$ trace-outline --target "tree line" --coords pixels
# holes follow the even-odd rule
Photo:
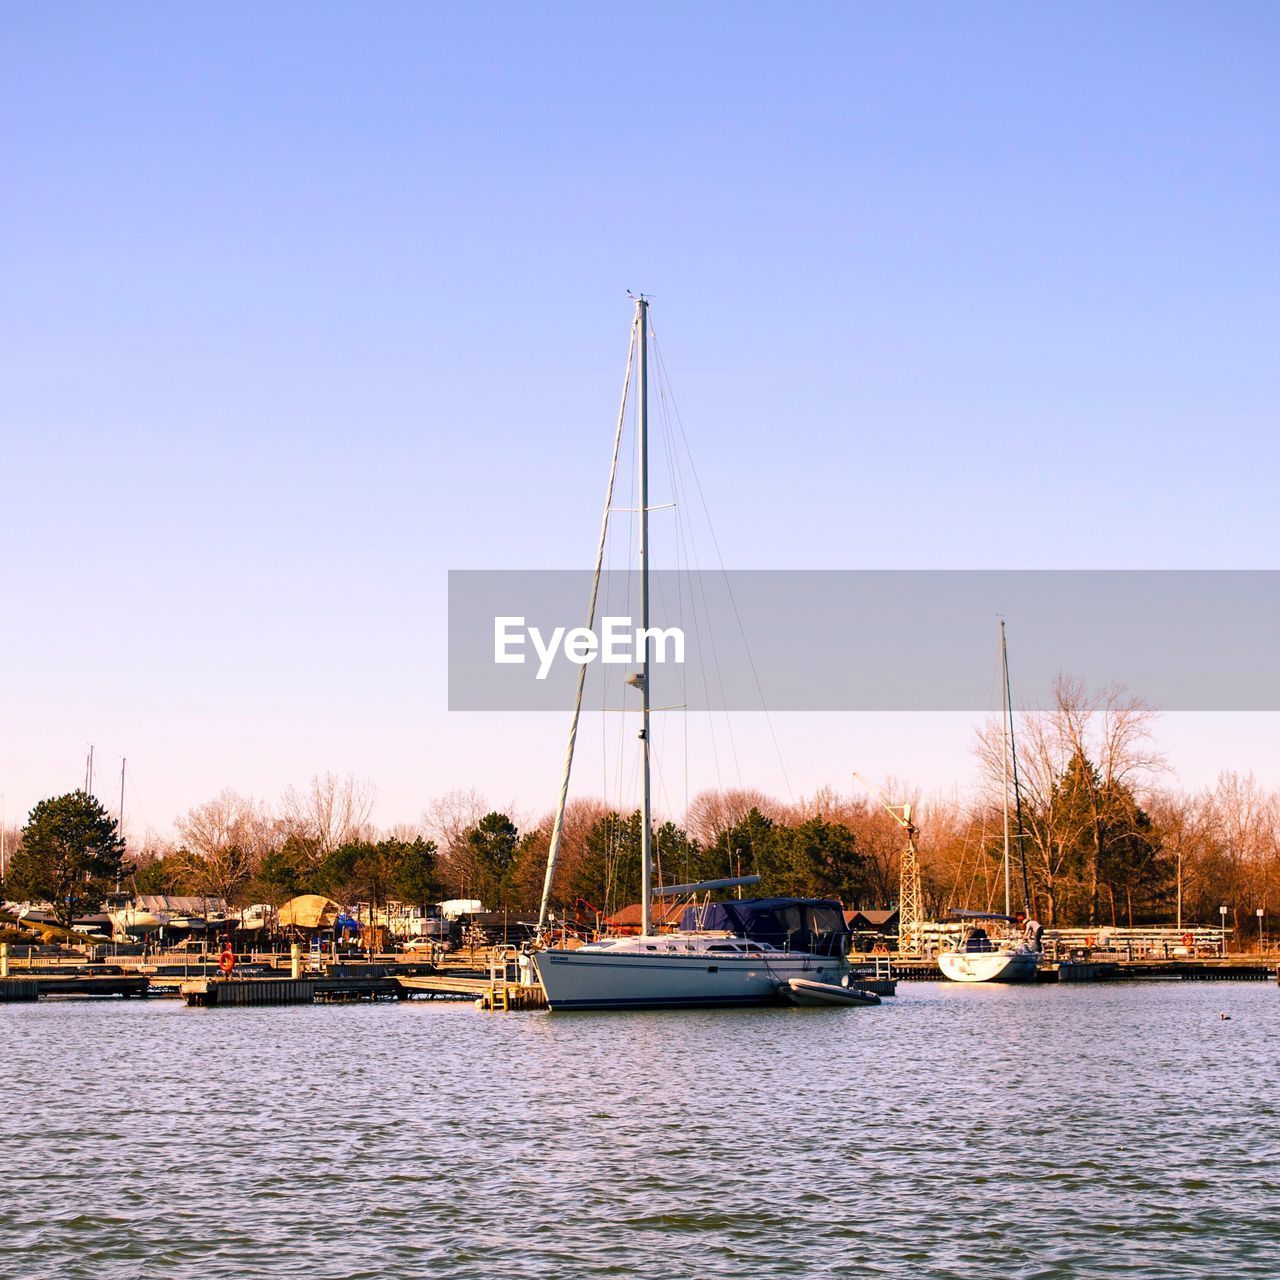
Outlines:
[[[1022,860],[1026,862],[1033,912],[1049,926],[1168,923],[1181,895],[1183,920],[1215,924],[1222,904],[1239,933],[1256,926],[1255,910],[1280,901],[1280,798],[1247,776],[1225,773],[1213,787],[1191,794],[1171,787],[1168,767],[1154,745],[1154,712],[1121,690],[1092,693],[1061,679],[1050,706],[1014,717],[1018,792],[1004,786],[1012,763],[1000,724],[985,725],[976,738],[977,784],[969,796],[923,797],[906,783],[890,781],[882,797],[828,787],[791,803],[750,789],[704,791],[679,818],[658,818],[652,840],[660,880],[669,884],[747,874],[760,875],[757,892],[838,897],[848,908],[895,906],[904,831],[882,803],[912,803],[926,911],[939,919],[952,907],[1000,909],[1003,905],[1004,808],[1009,799],[1015,907],[1022,908]],[[320,893],[341,901],[428,903],[444,897],[477,898],[490,908],[535,911],[541,892],[553,815],[524,818],[509,807],[492,806],[477,792],[452,792],[434,801],[419,823],[379,831],[370,823],[376,789],[355,779],[323,775],[271,806],[226,790],[176,819],[174,841],[149,840],[126,856],[106,810],[83,794],[41,802],[17,840],[4,895],[76,904],[121,882],[127,891],[211,895],[235,905],[281,902],[303,891]],[[639,899],[641,818],[597,799],[581,797],[567,807],[554,899],[560,913],[607,914]],[[78,868],[68,854],[79,840],[89,850]],[[51,836],[60,812],[67,830]]]

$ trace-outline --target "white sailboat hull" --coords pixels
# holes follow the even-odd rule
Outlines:
[[[145,934],[157,931],[164,926],[168,919],[143,909],[127,909],[120,912],[109,913],[109,918],[117,932],[123,934]]]
[[[573,950],[547,949],[533,956],[551,1010],[602,1010],[753,1006],[780,1003],[779,989],[796,977],[837,984],[847,968],[841,958],[775,952],[766,960],[758,956],[690,955],[583,949]]]
[[[951,981],[971,983],[985,982],[1000,983],[1030,982],[1035,980],[1040,956],[1038,952],[1028,950],[979,952],[945,951],[938,956],[939,966],[944,976]]]

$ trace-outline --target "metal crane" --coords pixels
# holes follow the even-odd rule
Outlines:
[[[917,828],[911,819],[912,806],[909,802],[897,805],[889,804],[880,792],[876,791],[866,779],[855,771],[852,776],[877,798],[883,807],[905,831],[906,842],[900,861],[899,914],[899,954],[919,954],[923,939],[923,914],[921,880],[916,842]]]

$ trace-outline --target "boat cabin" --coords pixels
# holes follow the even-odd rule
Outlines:
[[[776,897],[753,899],[736,899],[687,907],[682,918],[682,930],[719,931],[778,950],[842,957],[849,951],[850,936],[841,904],[835,900]]]

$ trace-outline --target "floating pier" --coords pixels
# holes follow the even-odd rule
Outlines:
[[[1269,981],[1276,971],[1274,958],[1244,956],[1220,958],[1127,959],[1096,955],[1079,960],[1046,961],[1040,965],[1036,979],[1041,982],[1089,982],[1109,980],[1257,981]],[[936,958],[894,960],[894,974],[901,980],[933,981],[944,980]]]
[[[0,1002],[29,1001],[50,996],[99,996],[144,997],[148,994],[149,980],[145,975],[119,973],[85,972],[56,973],[29,973],[21,977],[11,976],[0,978]]]
[[[541,986],[479,976],[440,973],[432,975],[398,977],[397,982],[407,995],[434,998],[471,1000],[480,1008],[489,1011],[515,1011],[544,1009],[548,1007],[545,992]]]
[[[315,1000],[317,981],[309,978],[248,978],[244,979],[211,978],[185,981],[180,985],[180,994],[189,1007],[210,1007],[311,1004]]]
[[[179,994],[190,1007],[224,1007],[334,1003],[383,998],[403,999],[407,996],[396,977],[388,977],[380,966],[369,966],[369,972],[349,972],[346,966],[336,966],[334,971],[324,975],[288,976],[223,976],[185,981],[179,986]]]

